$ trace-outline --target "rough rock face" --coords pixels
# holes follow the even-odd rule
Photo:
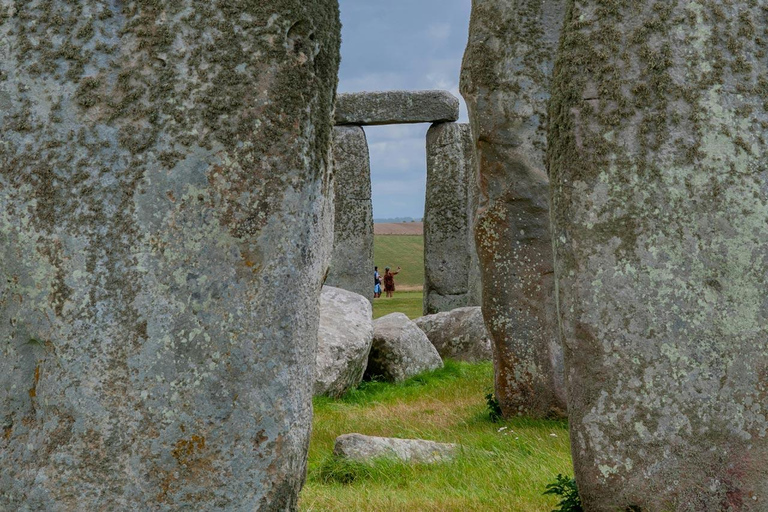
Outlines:
[[[366,368],[373,337],[372,307],[368,299],[352,292],[324,285],[320,300],[320,319],[315,374],[314,395],[340,396],[361,382]]]
[[[439,354],[421,329],[403,313],[392,313],[374,321],[374,337],[366,371],[366,377],[381,377],[390,381],[402,381],[423,372],[442,368],[443,364]]]
[[[628,3],[607,12],[598,1],[576,2],[566,23],[554,81],[549,154],[560,315],[567,362],[572,448],[577,480],[586,510],[765,511],[768,507],[768,401],[768,301],[768,200],[765,129],[768,124],[765,2],[645,2],[642,10]]]
[[[427,133],[427,178],[424,223],[424,249],[425,271],[424,296],[424,314],[431,314],[467,306],[480,305],[477,285],[469,281],[478,278],[477,259],[472,257],[475,249],[472,225],[477,205],[477,180],[472,137],[469,124],[441,123],[432,126]]]
[[[415,324],[423,331],[443,359],[451,359],[470,362],[489,361],[493,359],[492,344],[483,317],[481,307],[467,307],[422,317],[414,320]]]
[[[511,3],[499,0],[473,0],[469,41],[462,70],[461,89],[468,106],[479,169],[481,194],[475,229],[478,256],[483,277],[483,312],[496,348],[496,393],[505,416],[526,414],[538,417],[557,416],[565,413],[566,394],[563,384],[562,350],[557,337],[553,273],[553,260],[548,201],[549,185],[544,162],[546,144],[545,121],[553,58],[564,16],[564,0],[546,2],[528,1]]]
[[[328,162],[339,51],[338,7],[335,0],[259,2],[185,0],[141,2],[0,2],[0,335],[0,510],[291,510],[305,475],[320,287],[331,239],[324,239],[330,181]]]
[[[335,228],[333,254],[330,269],[326,284],[351,291],[372,300],[374,263],[373,252],[374,235],[373,230],[373,212],[371,196],[371,181],[369,151],[365,134],[362,128],[355,126],[343,126],[334,128],[333,147],[334,185],[335,195]]]
[[[387,458],[398,459],[405,462],[426,463],[433,463],[445,461],[454,457],[460,448],[457,444],[441,443],[418,439],[405,439],[370,436],[355,433],[338,436],[335,442],[334,456],[365,462],[380,458]]]
[[[339,94],[336,103],[335,113],[336,125],[377,125],[419,123],[453,122],[459,119],[459,100],[447,91],[437,90],[405,91],[365,92]]]

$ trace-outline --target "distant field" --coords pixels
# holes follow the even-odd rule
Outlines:
[[[406,223],[374,223],[374,234],[379,235],[423,235],[423,222],[410,222]]]
[[[382,275],[386,266],[390,266],[394,270],[399,266],[403,267],[401,273],[395,277],[396,289],[404,291],[409,290],[422,290],[424,280],[424,264],[423,235],[375,235],[374,240],[374,261]]]

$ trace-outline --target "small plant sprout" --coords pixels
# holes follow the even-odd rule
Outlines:
[[[552,495],[560,497],[558,508],[551,512],[583,512],[583,510],[575,479],[558,474],[555,482],[547,485],[544,495]]]

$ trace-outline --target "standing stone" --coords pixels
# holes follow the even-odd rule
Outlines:
[[[443,123],[434,125],[428,130],[426,147],[427,155],[427,179],[424,218],[424,257],[425,273],[423,309],[425,315],[448,311],[462,307],[479,305],[478,297],[470,293],[471,253],[475,251],[471,225],[474,214],[473,210],[476,183],[473,144],[470,128],[467,124]]]
[[[559,311],[567,362],[572,450],[578,484],[585,510],[762,511],[768,510],[768,304],[768,180],[766,130],[767,125],[766,1],[645,2],[618,4],[606,10],[603,2],[592,0],[572,3],[554,80],[549,151]]]
[[[335,227],[333,253],[329,274],[326,284],[353,292],[372,300],[374,283],[374,267],[373,246],[374,242],[373,213],[371,194],[371,177],[369,153],[366,137],[362,128],[357,126],[334,127],[333,149],[334,184],[335,196]]]
[[[322,238],[331,184],[328,170],[333,98],[338,68],[340,29],[336,0],[285,0],[277,2],[178,0],[115,2],[0,2],[0,273],[0,510],[293,510],[305,475],[320,288],[331,240]]]
[[[467,177],[468,197],[468,242],[470,262],[469,267],[467,299],[468,306],[478,306],[482,305],[482,275],[478,253],[475,240],[475,231],[480,203],[480,191],[478,169],[474,141],[471,137],[471,128],[469,132],[471,147],[465,151],[466,158],[471,159],[471,168]]]
[[[505,417],[524,413],[538,417],[557,416],[565,414],[566,393],[563,384],[562,350],[557,337],[554,291],[552,243],[549,228],[549,184],[544,162],[546,143],[546,113],[554,51],[557,45],[565,9],[565,0],[543,2],[532,0],[511,3],[499,0],[473,0],[469,40],[462,71],[461,89],[468,106],[480,175],[481,198],[476,220],[475,233],[483,283],[483,313],[496,347],[495,372],[495,391]]]

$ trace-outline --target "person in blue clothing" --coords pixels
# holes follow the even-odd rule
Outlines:
[[[381,280],[380,276],[377,265],[374,269],[374,298],[379,298],[381,295]]]

